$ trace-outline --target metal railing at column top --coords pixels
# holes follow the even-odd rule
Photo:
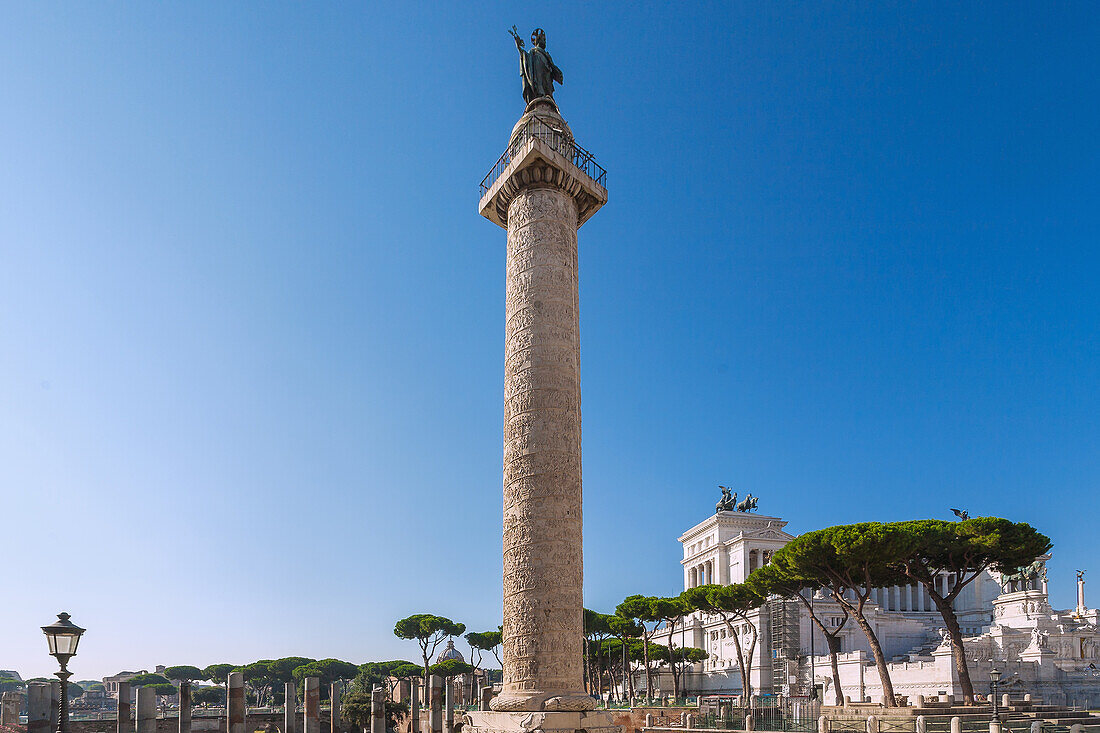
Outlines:
[[[480,183],[480,195],[484,196],[512,161],[515,152],[526,143],[536,139],[546,144],[572,162],[579,169],[601,186],[605,186],[606,170],[595,161],[591,153],[576,143],[574,139],[564,130],[553,127],[536,118],[531,118],[515,133],[508,147]]]

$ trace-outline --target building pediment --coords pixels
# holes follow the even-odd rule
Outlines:
[[[781,518],[744,512],[723,511],[714,514],[685,532],[678,540],[682,543],[691,543],[697,538],[716,531],[719,541],[726,542],[741,536],[748,536],[757,532],[770,529],[782,531],[787,522]],[[782,536],[788,539],[793,537],[783,532]]]
[[[772,528],[768,528],[760,530],[744,533],[745,539],[769,539],[789,541],[795,537],[784,531]]]

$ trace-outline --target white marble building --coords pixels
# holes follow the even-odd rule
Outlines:
[[[989,570],[971,583],[956,600],[955,607],[963,632],[976,693],[988,690],[990,659],[1004,674],[1001,687],[1012,694],[1030,692],[1050,702],[1100,704],[1100,633],[1097,610],[1084,608],[1083,583],[1079,581],[1078,608],[1057,612],[1048,605],[1045,567],[1041,566],[1031,581],[1009,580]],[[889,662],[895,694],[914,696],[959,693],[941,617],[921,585],[876,589],[865,611]],[[751,614],[759,635],[749,673],[755,693],[808,694],[812,680],[827,702],[834,698],[826,641],[799,601],[774,601]],[[708,583],[741,583],[752,570],[763,565],[794,536],[785,531],[786,522],[777,517],[726,511],[714,514],[682,534],[684,589]],[[729,629],[721,619],[695,614],[674,630],[673,644],[705,648],[710,658],[684,677],[684,690],[689,693],[738,694],[741,686],[736,651]],[[880,682],[864,633],[849,619],[841,635],[840,675],[844,694],[855,700],[881,700]],[[828,624],[839,625],[844,615],[834,601],[820,591],[814,598],[815,613]],[[746,648],[752,631],[746,623],[737,627]],[[658,682],[662,691],[670,693],[672,684],[666,673]],[[667,631],[662,629],[655,641],[665,642]],[[946,585],[952,581],[945,575],[938,581]]]

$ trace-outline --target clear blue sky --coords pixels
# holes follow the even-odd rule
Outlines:
[[[1055,605],[1072,606],[1074,568],[1096,572],[1100,477],[1099,74],[1100,11],[1094,3],[629,3],[186,3],[6,3],[0,28],[0,249],[0,520],[3,542],[0,667],[38,675],[54,669],[38,629],[63,608],[89,629],[74,667],[77,679],[162,664],[238,663],[291,654],[365,661],[415,655],[390,633],[396,618],[436,611],[483,631],[499,625],[504,232],[477,216],[478,182],[498,157],[522,105],[515,48],[505,29],[542,27],[565,80],[557,100],[579,139],[608,170],[609,204],[580,231],[587,605],[609,611],[625,594],[680,591],[679,533],[712,513],[719,483],[760,496],[760,512],[786,518],[793,532],[860,520],[950,516],[949,507],[1031,521],[1056,542],[1050,574]]]

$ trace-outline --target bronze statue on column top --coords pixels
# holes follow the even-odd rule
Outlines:
[[[563,84],[563,76],[561,71],[554,63],[550,55],[545,49],[546,41],[545,32],[540,28],[536,28],[531,35],[532,48],[528,52],[514,25],[510,31],[520,55],[520,69],[523,82],[523,98],[528,104],[535,99],[542,97],[553,98],[554,82]]]

